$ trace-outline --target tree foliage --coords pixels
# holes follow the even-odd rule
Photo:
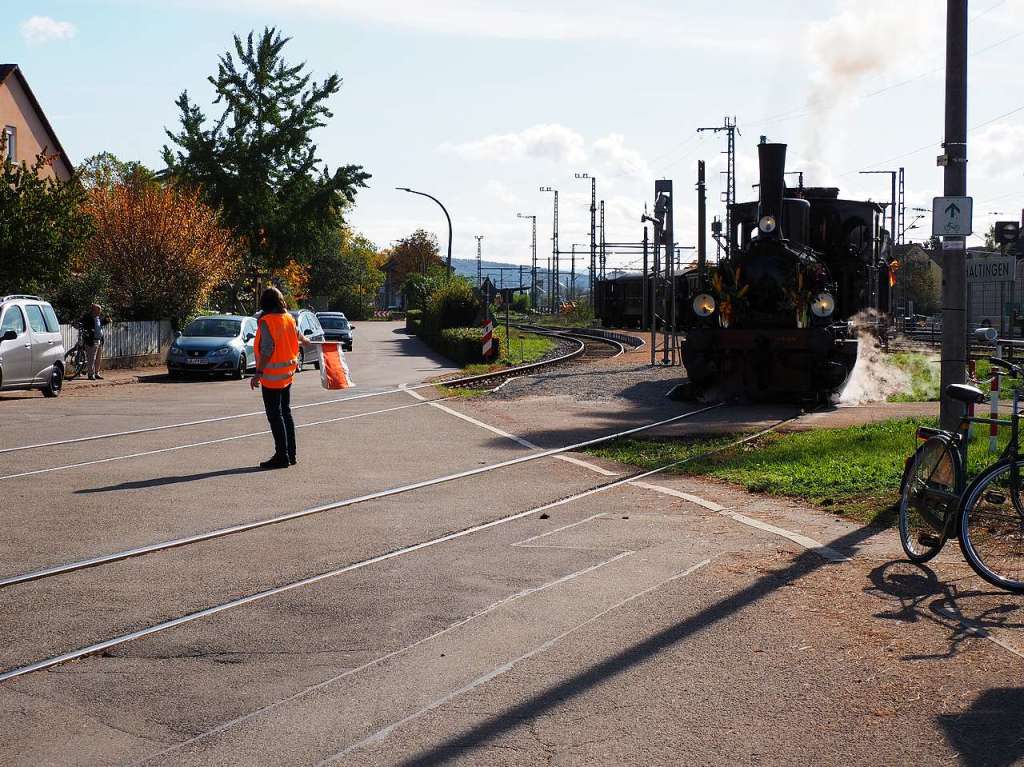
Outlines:
[[[111,152],[103,151],[87,158],[80,163],[77,169],[77,173],[86,189],[103,188],[108,189],[116,185],[135,186],[158,185],[158,181],[155,173],[138,161],[122,161]]]
[[[940,304],[940,286],[929,259],[910,259],[901,264],[896,277],[898,286],[904,293],[905,298],[913,301],[915,314],[931,315],[938,311]]]
[[[85,271],[101,271],[107,275],[107,295],[115,313],[125,319],[150,319],[167,318],[179,322],[203,308],[212,290],[235,273],[240,265],[240,247],[234,234],[222,226],[215,211],[201,201],[198,191],[184,191],[154,186],[118,186],[108,188],[97,187],[90,192],[86,207],[95,224],[95,234],[88,246],[83,266]]]
[[[330,310],[344,312],[349,319],[364,319],[372,315],[374,298],[384,281],[384,276],[378,266],[379,254],[375,246],[369,239],[346,228],[339,231],[334,245],[327,250],[311,264],[308,291],[310,298],[318,302],[325,301],[325,307]]]
[[[359,165],[345,165],[331,172],[318,160],[311,134],[333,116],[326,101],[340,90],[341,79],[334,73],[319,84],[304,72],[305,64],[289,65],[281,54],[289,40],[271,27],[258,36],[234,37],[234,50],[221,55],[217,74],[208,78],[216,93],[214,105],[221,105],[221,115],[210,123],[204,111],[184,91],[176,102],[180,110],[180,131],[166,133],[177,149],[164,146],[163,156],[172,179],[181,184],[201,189],[208,204],[221,211],[225,222],[243,239],[246,276],[254,289],[272,270],[284,268],[290,261],[313,264],[342,222],[343,211],[370,176]]]
[[[444,262],[441,258],[437,239],[435,235],[422,229],[418,229],[410,235],[400,240],[391,248],[389,260],[392,265],[392,278],[395,283],[400,285],[404,283],[409,274],[428,274],[432,267],[444,267]]]
[[[24,292],[51,292],[69,276],[73,259],[82,251],[92,232],[91,220],[83,208],[86,193],[77,177],[63,183],[53,178],[43,178],[46,166],[52,159],[40,155],[33,165],[0,162],[0,288],[0,294]]]

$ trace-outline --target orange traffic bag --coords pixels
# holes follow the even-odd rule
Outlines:
[[[333,390],[348,388],[354,386],[340,343],[327,342],[321,345],[321,382],[323,388]]]

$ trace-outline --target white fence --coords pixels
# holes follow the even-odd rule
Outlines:
[[[102,358],[107,360],[131,359],[152,356],[163,356],[174,339],[170,321],[154,321],[114,322],[103,327],[104,340]],[[70,325],[61,324],[61,332],[65,348],[70,349],[77,341],[78,331]]]

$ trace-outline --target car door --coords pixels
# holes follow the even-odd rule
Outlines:
[[[28,323],[31,339],[32,364],[30,380],[34,383],[45,383],[49,378],[52,366],[62,358],[62,343],[58,324],[51,330],[42,305],[36,304],[26,304],[24,307]]]
[[[14,333],[15,337],[5,340],[0,340],[0,371],[2,378],[0,384],[5,388],[24,385],[28,383],[32,365],[31,339],[22,309],[18,305],[7,306],[0,321],[0,339],[9,333]]]
[[[252,318],[247,318],[243,324],[243,337],[245,348],[246,358],[250,367],[255,367],[255,363],[254,340],[257,329],[257,321]]]

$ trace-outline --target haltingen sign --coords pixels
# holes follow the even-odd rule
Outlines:
[[[969,258],[966,263],[968,281],[972,283],[991,283],[1010,282],[1014,280],[1015,263],[1016,259],[1012,257],[995,256]]]

